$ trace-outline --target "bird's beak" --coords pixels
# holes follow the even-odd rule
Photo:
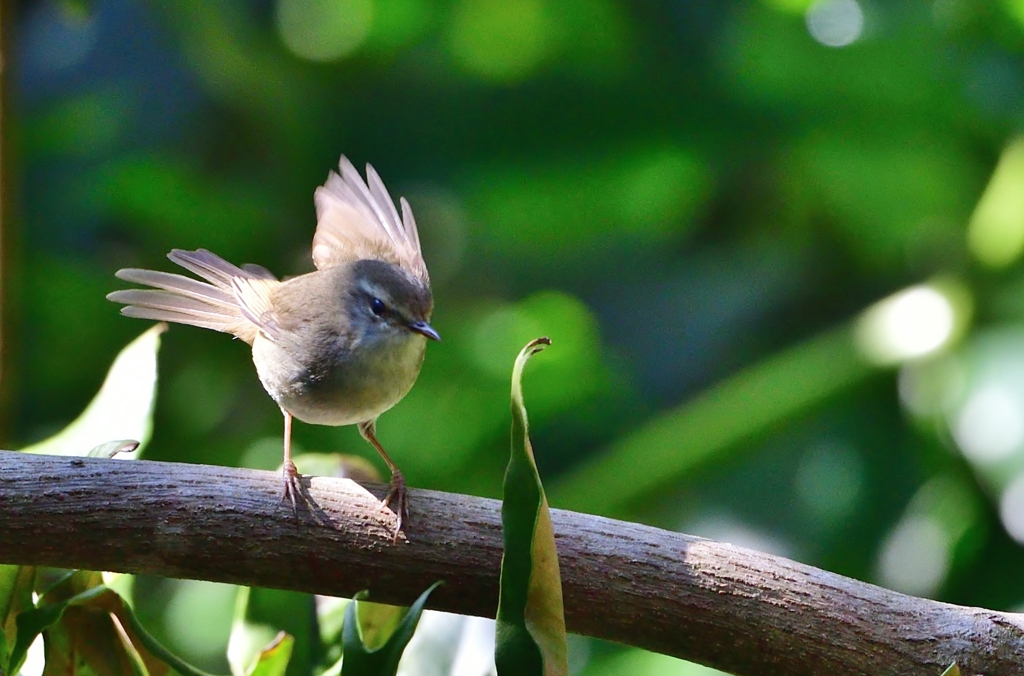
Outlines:
[[[438,332],[425,321],[417,321],[409,324],[408,327],[411,331],[418,333],[430,339],[437,341],[441,341],[441,337]]]

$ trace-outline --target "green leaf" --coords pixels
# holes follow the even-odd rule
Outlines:
[[[152,428],[152,415],[156,392],[157,374],[157,355],[160,343],[160,335],[166,328],[166,324],[158,324],[144,333],[121,351],[112,365],[100,390],[81,415],[57,435],[21,450],[31,453],[58,455],[89,455],[107,453],[120,449],[132,440],[141,448],[150,439]]]
[[[258,661],[258,657],[263,648],[271,644],[279,634],[278,630],[262,623],[253,621],[248,616],[249,601],[252,591],[250,587],[239,587],[237,592],[233,622],[227,650],[227,657],[232,673],[248,673]]]
[[[308,594],[283,590],[252,587],[238,587],[227,656],[234,674],[284,674],[286,669],[290,674],[307,674],[313,671],[314,638],[318,630],[311,620],[314,615],[314,597]]]
[[[392,676],[396,674],[401,656],[414,632],[428,597],[442,582],[438,581],[425,590],[409,609],[390,638],[379,649],[371,650],[364,644],[357,616],[357,605],[367,596],[367,592],[360,592],[346,608],[343,630],[343,652],[341,676]]]
[[[32,593],[35,580],[35,568],[30,566],[5,565],[0,565],[0,673],[16,673],[22,665],[12,660],[12,652],[17,636],[17,616],[32,606]]]
[[[320,661],[322,665],[333,665],[333,668],[325,672],[325,674],[340,674],[340,663],[342,655],[343,643],[342,635],[345,615],[348,606],[352,604],[352,600],[333,597],[321,596],[316,598],[316,612],[320,643],[323,650]]]
[[[101,577],[82,571],[66,576],[43,595],[39,606],[20,614],[17,620],[17,639],[12,650],[11,665],[21,665],[29,647],[42,632],[48,636],[47,668],[63,673],[59,665],[67,665],[67,673],[128,673],[161,676],[175,672],[188,676],[210,676],[172,654],[145,631],[126,602],[112,590],[100,584],[89,587],[66,598],[61,597]],[[86,665],[90,671],[79,670]]]
[[[941,676],[961,676],[961,673],[956,662],[954,662],[942,672]]]
[[[408,609],[406,607],[375,603],[367,601],[360,601],[355,604],[357,620],[361,639],[366,648],[371,651],[376,650],[384,646],[397,630],[404,618]]]
[[[252,667],[246,672],[248,676],[283,676],[286,672],[293,653],[295,642],[294,637],[281,630],[272,642],[260,650]]]
[[[12,665],[20,666],[24,660],[30,646],[40,634],[60,619],[69,602],[68,601],[54,604],[47,604],[20,614],[17,619],[17,637],[11,652],[10,661]]]
[[[548,505],[538,473],[528,432],[528,421],[521,388],[522,372],[529,358],[551,343],[548,338],[539,338],[528,344],[519,354],[513,370],[511,395],[512,423],[512,441],[511,456],[504,482],[502,513],[504,543],[497,617],[495,662],[500,676],[563,675],[568,673],[566,636],[559,569]]]

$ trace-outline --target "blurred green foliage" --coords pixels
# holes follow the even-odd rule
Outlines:
[[[1024,367],[1023,207],[1019,132],[1024,121],[1024,13],[1020,2],[805,0],[655,3],[614,0],[432,0],[95,2],[17,2],[6,56],[10,185],[4,234],[8,323],[3,443],[16,447],[44,438],[81,412],[117,351],[144,328],[103,299],[121,266],[169,268],[168,249],[206,247],[236,263],[255,262],[285,276],[307,271],[314,221],[311,194],[341,154],[376,165],[394,195],[406,195],[415,210],[435,288],[435,324],[446,340],[430,347],[420,380],[406,400],[379,420],[380,437],[414,486],[498,496],[507,449],[507,367],[524,341],[546,333],[559,346],[531,369],[530,409],[534,447],[554,507],[585,508],[774,551],[836,572],[959,603],[1012,609],[1024,602]],[[260,386],[243,345],[199,329],[174,327],[163,338],[160,390],[148,458],[272,468],[279,460],[280,415]],[[186,583],[141,579],[136,584],[137,611],[159,640],[220,672],[229,629],[202,632],[215,646],[181,646],[173,631],[182,603],[168,602]],[[580,673],[669,673],[662,661],[583,641],[569,657]],[[306,451],[375,455],[353,430],[297,425],[295,443]],[[909,286],[936,282],[930,305],[860,315],[874,303]],[[898,356],[879,367],[864,339]]]

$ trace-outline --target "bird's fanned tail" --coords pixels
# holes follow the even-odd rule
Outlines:
[[[206,250],[188,251],[175,249],[167,257],[207,281],[203,282],[178,274],[131,268],[119,270],[115,275],[120,279],[154,288],[122,290],[109,293],[107,299],[126,305],[120,310],[124,316],[185,324],[232,334],[251,344],[260,328],[245,317],[236,292],[236,279],[275,279],[266,269],[255,267],[239,268]]]

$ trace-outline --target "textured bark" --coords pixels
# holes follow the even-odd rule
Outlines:
[[[430,608],[494,617],[501,552],[500,504],[494,500],[410,489],[411,521],[399,543],[391,542],[392,514],[377,509],[386,487],[338,479],[304,478],[309,500],[296,517],[281,499],[280,475],[267,472],[185,464],[34,456],[0,451],[0,562],[149,574],[288,589],[345,597],[368,588],[374,600],[406,605],[435,580],[447,582],[430,597]],[[910,597],[774,556],[654,528],[553,509],[568,630],[693,660],[738,674],[938,674],[955,660],[965,674],[1024,674],[1024,616],[952,605]]]

